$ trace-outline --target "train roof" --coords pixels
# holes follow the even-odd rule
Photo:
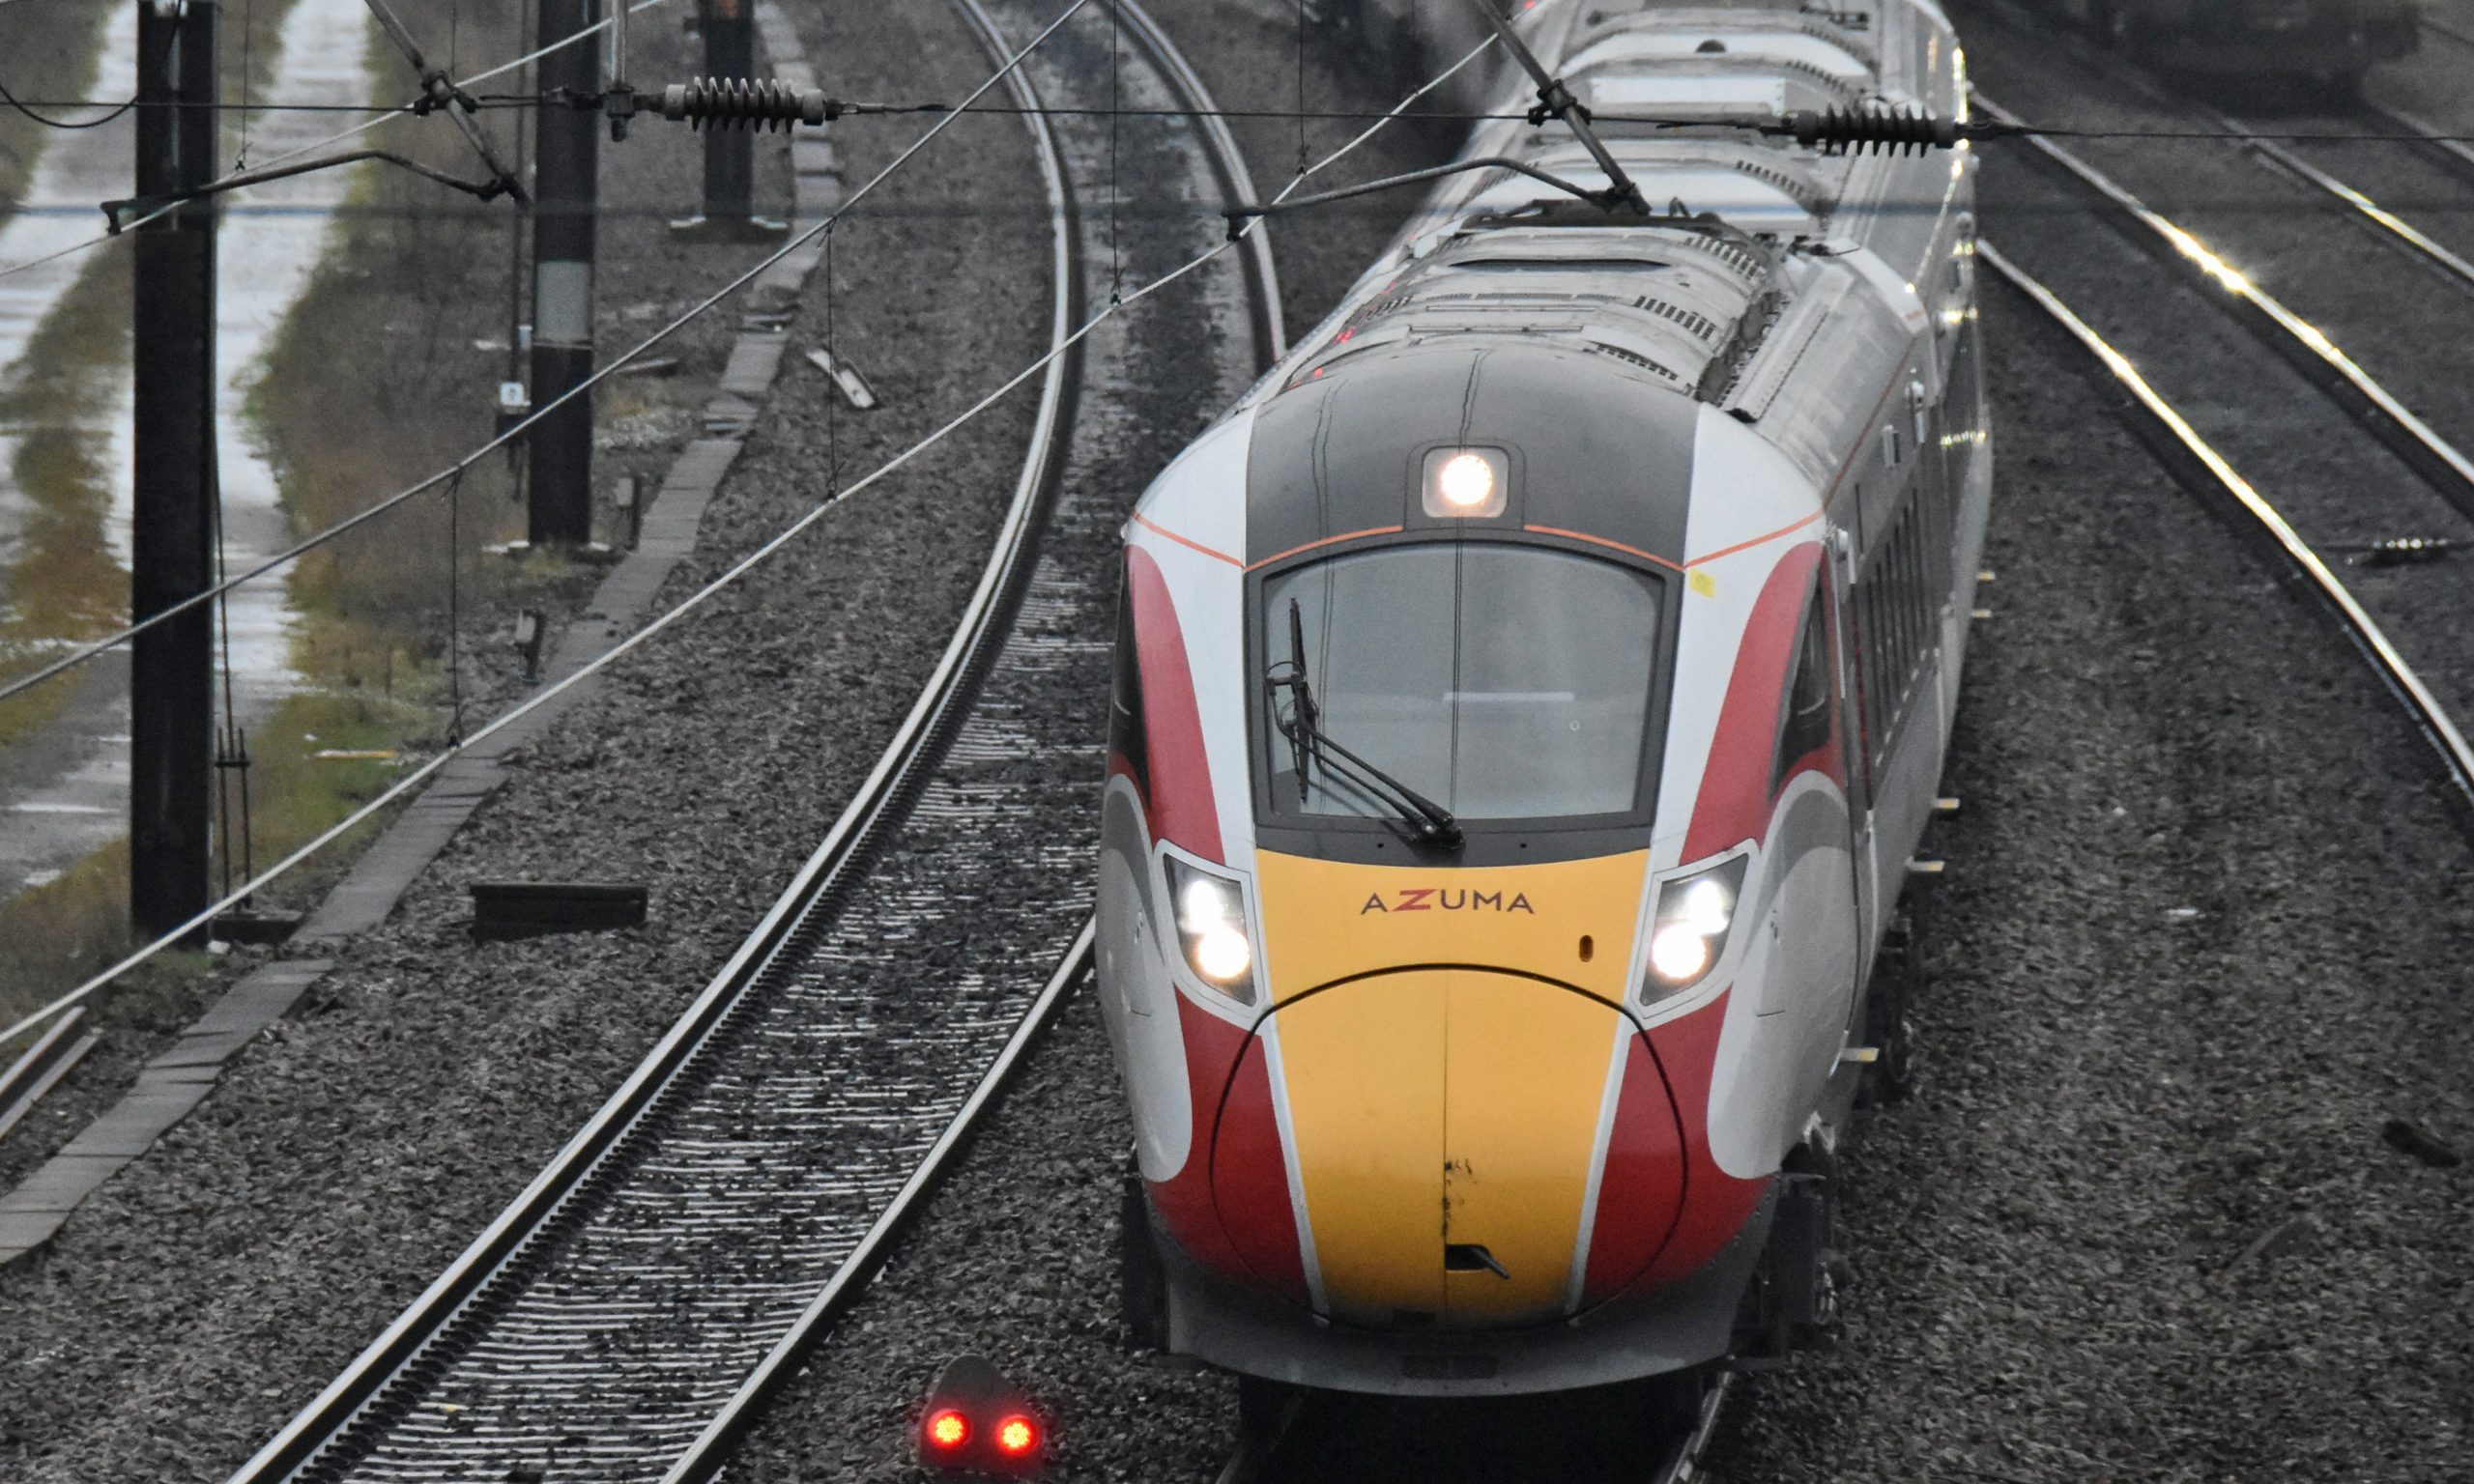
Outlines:
[[[1937,236],[1968,180],[1963,161],[1829,154],[1744,131],[1683,133],[1610,123],[1605,140],[1654,208],[1651,217],[1617,215],[1508,171],[1478,172],[1443,188],[1339,306],[1235,410],[1247,446],[1245,560],[1256,563],[1315,543],[1419,523],[1399,502],[1419,482],[1408,462],[1438,445],[1493,442],[1521,454],[1569,436],[1579,462],[1518,481],[1542,502],[1530,527],[1587,531],[1664,559],[1679,556],[1696,426],[1706,407],[1751,426],[1822,489],[1862,436],[1928,315]],[[1739,84],[1783,89],[1787,108],[1909,100],[1943,107],[1962,71],[1939,11],[1920,0],[1857,0],[1825,17],[1786,4],[1679,8],[1642,0],[1594,0],[1539,48],[1604,111],[1664,112],[1701,99],[1740,117],[1776,111],[1733,98]],[[1480,130],[1469,156],[1510,156],[1591,188],[1605,180],[1569,132],[1502,120]],[[1647,104],[1635,109],[1621,83],[1629,76]]]
[[[1287,385],[1297,387],[1351,360],[1438,339],[1494,336],[1551,341],[1639,372],[1666,389],[1712,399],[1732,381],[1777,300],[1773,254],[1758,241],[1714,223],[1680,220],[1668,225],[1570,228],[1521,225],[1518,217],[1470,230],[1404,268],[1390,284],[1359,304],[1320,353],[1296,365]]]

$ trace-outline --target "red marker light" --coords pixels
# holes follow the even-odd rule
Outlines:
[[[970,1430],[967,1419],[961,1412],[948,1409],[934,1413],[928,1420],[924,1429],[927,1440],[935,1447],[948,1450],[960,1447],[968,1441]]]
[[[1006,1417],[997,1429],[996,1440],[1000,1451],[1010,1457],[1021,1458],[1028,1455],[1038,1446],[1040,1436],[1036,1424],[1029,1418],[1018,1414]]]

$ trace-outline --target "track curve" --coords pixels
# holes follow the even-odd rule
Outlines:
[[[446,1376],[446,1354],[477,1349],[584,1206],[616,1193],[608,1176],[622,1176],[676,1090],[737,1019],[754,991],[811,952],[884,834],[917,799],[927,771],[950,740],[1023,594],[1071,419],[1082,358],[1070,338],[1080,317],[1080,246],[1060,150],[1019,69],[1008,80],[1032,135],[1052,223],[1050,353],[1032,438],[994,548],[951,642],[894,738],[824,840],[734,956],[617,1093],[505,1212],[320,1396],[233,1476],[233,1484],[352,1477]],[[460,1404],[440,1403],[439,1426],[388,1477],[475,1477],[527,1441],[493,1433],[458,1444]],[[999,65],[1007,59],[972,0],[955,2]],[[552,1347],[567,1342],[554,1320],[542,1326]],[[515,1347],[520,1376],[525,1341]]]
[[[850,806],[758,929],[609,1104],[442,1278],[237,1476],[241,1480],[495,1478],[524,1468],[591,1479],[705,1479],[773,1386],[858,1292],[1087,963],[1090,938],[1080,911],[1006,941],[1003,915],[957,926],[939,862],[1013,860],[1021,877],[1073,871],[1081,859],[1036,835],[1034,795],[1073,775],[1044,756],[1092,739],[1043,736],[1025,698],[1106,649],[1071,618],[1079,597],[1041,547],[1054,523],[1110,533],[1122,512],[1085,510],[1063,485],[1080,419],[1088,263],[1067,150],[1043,107],[1033,59],[1008,79],[1035,143],[1053,229],[1051,351],[1034,439],[995,552],[932,680]],[[1129,5],[1122,19],[1138,53],[1191,116],[1212,182],[1231,200],[1250,190],[1246,168],[1197,76],[1158,26]],[[1276,279],[1261,233],[1242,255],[1252,343],[1239,387],[1283,348]],[[879,1025],[886,995],[951,989],[951,1006],[923,1028]],[[984,0],[952,0],[978,44],[1000,62],[1014,49]],[[863,1148],[820,1167],[812,1141],[847,1134]],[[1122,502],[1123,485],[1082,475]]]

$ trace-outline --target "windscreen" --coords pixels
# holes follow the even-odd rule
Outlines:
[[[1637,808],[1663,608],[1657,580],[1626,567],[1556,550],[1486,541],[1390,548],[1338,557],[1274,577],[1265,587],[1264,658],[1278,675],[1289,673],[1292,602],[1303,641],[1304,670],[1325,736],[1466,820],[1508,820],[1628,813]],[[1279,812],[1386,818],[1395,812],[1335,770],[1309,761],[1301,795],[1295,743],[1280,728],[1294,713],[1293,692],[1266,692],[1266,755]]]

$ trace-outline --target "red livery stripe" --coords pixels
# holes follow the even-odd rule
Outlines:
[[[1585,1307],[1614,1297],[1641,1274],[1668,1240],[1688,1192],[1686,1149],[1675,1107],[1649,1043],[1636,1035],[1628,1040],[1615,1117],[1610,1130],[1588,1251],[1582,1300]]]
[[[1224,861],[1209,767],[1186,647],[1172,597],[1157,560],[1137,546],[1127,552],[1143,699],[1151,792],[1148,802],[1154,835],[1212,863]]]
[[[1168,1180],[1149,1184],[1153,1204],[1173,1236],[1194,1259],[1229,1280],[1262,1282],[1302,1305],[1309,1301],[1295,1214],[1263,1049],[1245,1028],[1203,1011],[1180,994],[1177,1000],[1191,1089],[1193,1144],[1186,1165]]]
[[[1823,551],[1818,543],[1806,543],[1787,551],[1768,578],[1744,630],[1702,780],[1681,859],[1687,862],[1703,859],[1747,840],[1766,836],[1770,813],[1772,774],[1785,684],[1798,636],[1798,624]]]
[[[1719,1170],[1709,1149],[1709,1107],[1716,1053],[1731,990],[1690,1013],[1651,1028],[1647,1033],[1673,1098],[1675,1111],[1685,1133],[1685,1197],[1672,1233],[1642,1277],[1650,1285],[1675,1281],[1699,1270],[1732,1241],[1758,1206],[1769,1184],[1768,1177],[1745,1181]]]

